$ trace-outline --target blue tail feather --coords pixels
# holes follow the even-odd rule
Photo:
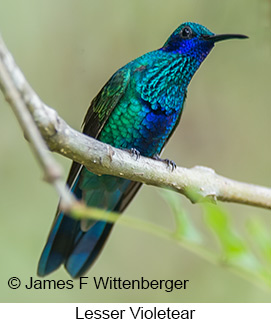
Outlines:
[[[65,263],[65,267],[72,277],[76,278],[81,276],[93,263],[100,252],[113,226],[113,223],[107,223],[103,221],[98,221],[85,233],[84,233],[77,246],[73,250],[67,259]]]
[[[71,248],[73,239],[78,226],[78,222],[70,217],[60,213],[57,218],[50,233],[49,237],[42,254],[39,262],[38,269],[38,276],[44,276],[50,273],[58,268],[65,260],[68,250]]]

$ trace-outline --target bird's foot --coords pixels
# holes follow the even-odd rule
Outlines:
[[[160,161],[166,163],[168,168],[172,168],[171,169],[172,172],[175,168],[176,169],[177,166],[175,162],[171,160],[167,159],[160,158],[159,155],[154,155],[153,158],[154,159],[158,161]]]
[[[140,155],[140,153],[137,149],[133,148],[132,148],[129,150],[132,157],[135,157],[136,160],[139,159]]]

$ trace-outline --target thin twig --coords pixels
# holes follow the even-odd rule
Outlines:
[[[6,68],[6,64],[7,60],[12,61],[13,59],[7,54],[3,57],[1,51],[0,58],[0,86],[4,94],[6,99],[10,104],[24,132],[25,136],[29,142],[36,157],[44,172],[44,179],[54,186],[61,198],[61,208],[65,210],[69,210],[75,202],[75,198],[69,191],[62,178],[62,170],[58,163],[54,160],[37,127],[24,101],[14,83],[9,72]]]
[[[83,218],[108,221],[107,222],[118,223],[130,228],[139,230],[148,234],[170,241],[177,242],[183,248],[194,254],[205,261],[214,265],[222,264],[230,271],[242,278],[252,283],[258,287],[265,289],[267,289],[269,285],[264,278],[261,271],[254,271],[250,268],[246,266],[241,266],[227,259],[221,260],[221,254],[211,251],[201,243],[193,241],[182,235],[176,235],[174,231],[172,232],[158,225],[129,216],[121,216],[117,213],[113,212],[107,212],[101,209],[89,207],[88,208],[81,206],[78,208],[73,208],[72,216],[79,219]]]

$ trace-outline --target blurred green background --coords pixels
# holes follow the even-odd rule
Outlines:
[[[164,156],[173,160],[179,165],[189,167],[200,165],[212,167],[220,174],[239,180],[267,186],[271,185],[271,163],[270,142],[271,134],[270,83],[271,61],[271,2],[267,0],[230,0],[221,2],[216,0],[95,0],[23,0],[0,0],[0,31],[8,47],[30,83],[44,102],[53,107],[74,128],[79,129],[89,103],[114,71],[136,57],[161,46],[173,30],[183,21],[193,21],[201,23],[217,33],[244,33],[251,37],[246,41],[230,41],[218,44],[191,82],[181,123],[164,152]],[[121,225],[116,226],[102,254],[87,276],[107,276],[136,279],[142,276],[148,279],[190,279],[189,289],[168,293],[156,290],[138,291],[98,291],[92,288],[65,290],[10,290],[7,285],[8,277],[17,276],[25,283],[36,274],[37,263],[53,219],[58,200],[54,189],[42,181],[42,175],[9,106],[0,94],[1,115],[0,120],[0,212],[1,218],[0,235],[1,239],[0,250],[1,259],[0,298],[1,302],[271,302],[271,292],[257,288],[250,282],[242,279],[221,266],[215,266],[204,261],[175,244]],[[173,218],[168,207],[154,187],[143,187],[126,211],[129,215],[147,220],[168,228],[173,228]],[[249,217],[260,217],[269,228],[271,212],[249,207],[229,204],[228,208],[236,225],[242,229]],[[183,205],[189,210],[189,214],[200,230],[202,223],[199,208],[180,196]],[[62,268],[47,278],[52,279],[70,279]],[[68,173],[70,160],[54,155]]]

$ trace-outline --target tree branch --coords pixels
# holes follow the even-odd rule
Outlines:
[[[19,104],[23,105],[22,110],[26,116],[26,108],[29,115],[21,125],[32,145],[37,151],[38,159],[45,170],[47,179],[52,177],[58,184],[60,176],[58,166],[53,162],[44,148],[40,151],[39,147],[42,147],[40,138],[36,144],[35,141],[39,136],[33,126],[29,126],[33,119],[49,149],[86,166],[91,171],[97,174],[107,174],[121,177],[147,184],[174,190],[188,197],[191,201],[195,203],[195,194],[191,195],[191,191],[195,192],[202,198],[214,201],[219,200],[256,206],[271,209],[271,189],[256,185],[239,182],[216,174],[212,169],[200,166],[189,169],[178,166],[173,172],[163,163],[149,158],[141,157],[137,160],[127,152],[98,141],[72,129],[64,120],[59,117],[55,111],[44,104],[33,90],[28,83],[1,39],[0,40],[0,86],[7,100],[13,107],[15,113],[20,121],[19,112],[15,107]],[[55,184],[62,199],[67,192],[62,190]],[[30,127],[34,132],[30,134]]]

